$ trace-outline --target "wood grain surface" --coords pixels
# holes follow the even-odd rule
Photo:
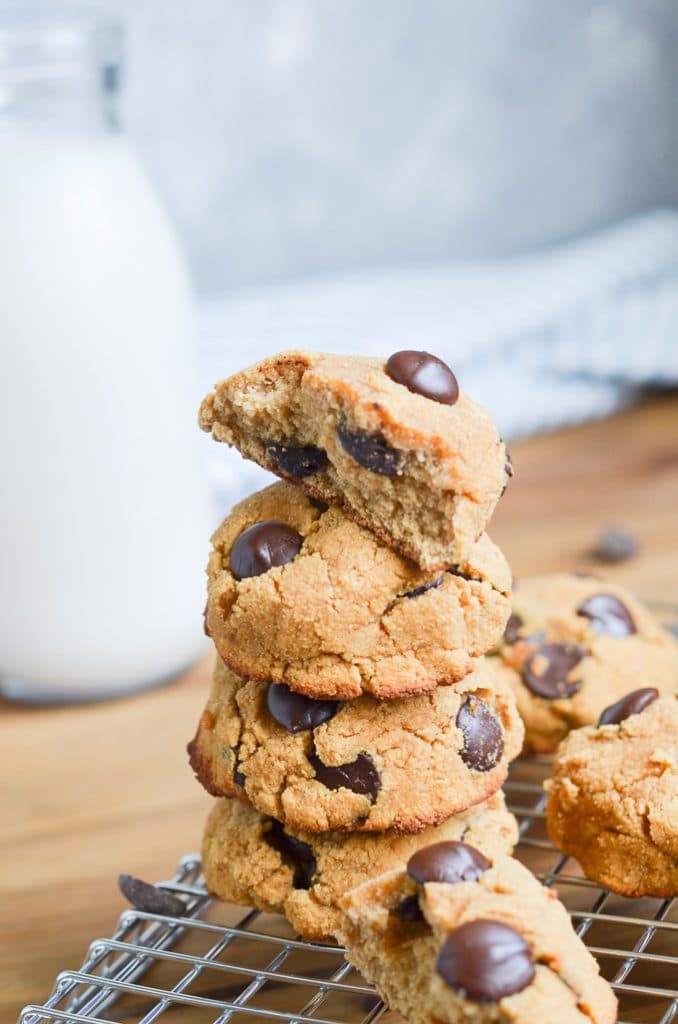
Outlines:
[[[0,749],[2,753],[2,831],[0,841],[0,1022],[13,1022],[24,1003],[44,1001],[59,970],[80,967],[91,939],[111,934],[123,905],[115,883],[120,870],[155,880],[171,876],[180,855],[199,848],[201,825],[210,801],[190,775],[184,746],[192,734],[207,690],[210,655],[197,666],[164,688],[115,702],[59,709],[28,709],[0,703]],[[668,394],[606,421],[518,443],[512,449],[516,474],[492,523],[491,534],[507,553],[516,577],[539,571],[588,566],[633,587],[641,597],[678,601],[678,398]],[[588,554],[601,525],[618,524],[632,530],[640,542],[641,552],[630,561],[604,570]]]

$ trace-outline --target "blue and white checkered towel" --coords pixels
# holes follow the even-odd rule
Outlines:
[[[489,409],[504,437],[510,439],[606,415],[636,398],[639,387],[678,384],[678,213],[653,212],[581,241],[511,261],[402,267],[249,290],[203,305],[200,317],[200,378],[205,392],[220,378],[279,349],[298,348],[382,355],[407,347],[435,352],[452,366],[463,388]],[[254,467],[246,468],[237,456],[226,457],[221,445],[211,456],[213,475],[225,497],[232,501],[269,477]]]

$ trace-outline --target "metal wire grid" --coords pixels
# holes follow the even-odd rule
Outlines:
[[[41,1024],[52,1021],[151,1024],[163,1016],[188,1024],[221,1024],[257,1020],[304,1024],[360,1024],[399,1019],[387,1011],[374,992],[344,959],[338,947],[298,941],[282,918],[211,901],[202,884],[199,857],[184,856],[174,877],[162,886],[186,899],[186,915],[179,918],[160,917],[133,909],[124,910],[113,938],[95,940],[80,971],[62,971],[45,1006],[27,1005],[19,1019],[20,1024]],[[600,962],[602,973],[610,980],[620,1000],[619,1024],[678,1024],[678,901],[623,900],[583,878],[576,862],[559,854],[545,836],[542,781],[548,766],[535,760],[519,759],[505,788],[511,808],[520,820],[520,843],[516,854],[548,887],[557,883],[558,893],[569,909],[576,930]]]

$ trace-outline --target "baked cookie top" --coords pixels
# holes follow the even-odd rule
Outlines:
[[[509,613],[511,578],[506,559],[485,533],[472,544],[460,564],[440,573],[426,573],[348,518],[337,508],[319,506],[299,489],[283,482],[253,494],[237,505],[214,534],[208,568],[206,627],[223,659],[241,676],[287,683],[294,690],[316,698],[349,699],[368,691],[383,699],[414,695],[461,679],[473,668],[476,658],[499,642]]]
[[[603,709],[639,686],[649,685],[666,694],[678,688],[678,645],[643,604],[621,586],[596,578],[563,573],[524,578],[514,587],[512,612],[498,656],[506,669],[501,674],[513,685],[526,729],[526,747],[537,752],[551,752],[570,729],[595,723]]]
[[[368,694],[349,702],[316,700],[293,693],[283,684],[240,680],[217,659],[212,692],[189,750],[195,774],[211,794],[244,797],[258,810],[294,828],[317,832],[333,829],[364,831],[417,831],[485,800],[504,783],[510,762],[521,749],[523,730],[510,687],[489,686],[484,662],[456,688],[442,688],[421,697],[381,702]]]
[[[202,865],[208,890],[222,899],[257,907],[265,911],[284,913],[300,935],[312,941],[333,940],[340,917],[337,900],[353,887],[407,861],[421,847],[443,840],[464,840],[472,843],[490,857],[511,852],[517,840],[517,826],[514,816],[506,810],[503,794],[498,792],[485,802],[438,825],[410,834],[390,832],[369,835],[332,832],[317,834],[291,829],[235,800],[223,799],[216,802],[207,822],[203,842]]]
[[[678,895],[678,696],[660,696],[655,688],[645,687],[626,695],[601,715],[602,724],[575,730],[561,744],[554,765],[552,780],[548,781],[547,824],[551,838],[562,851],[577,857],[588,877],[626,896],[652,895],[663,898]]]
[[[294,351],[271,357],[217,384],[200,405],[199,425],[217,440],[236,447],[241,454],[300,487],[312,497],[340,507],[349,518],[366,527],[388,545],[417,562],[426,571],[438,571],[460,562],[485,528],[512,472],[510,460],[488,414],[458,388],[449,367],[425,353],[397,353],[389,360]]]
[[[414,1024],[469,1022],[527,1024],[612,1024],[616,1019],[616,1000],[607,982],[600,977],[598,965],[574,932],[567,913],[552,889],[545,889],[520,862],[503,856],[488,857],[467,843],[446,842],[423,848],[411,857],[406,867],[390,871],[348,893],[340,903],[344,914],[338,931],[349,959],[368,981],[372,981],[389,1006]]]

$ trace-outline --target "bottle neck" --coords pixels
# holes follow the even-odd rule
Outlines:
[[[30,133],[51,134],[55,133],[82,134],[111,132],[118,129],[118,87],[120,75],[120,30],[116,24],[105,19],[79,16],[43,19],[27,12],[8,21],[0,13],[0,129],[15,129]]]

